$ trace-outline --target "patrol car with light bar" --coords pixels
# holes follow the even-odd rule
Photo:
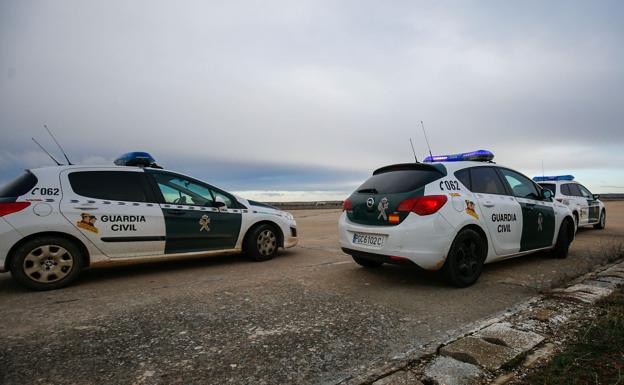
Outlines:
[[[423,163],[397,164],[380,168],[351,195],[344,201],[342,214],[339,220],[339,240],[343,251],[352,256],[355,262],[365,267],[377,267],[385,263],[415,265],[430,271],[442,270],[451,284],[460,287],[469,286],[478,280],[484,264],[539,251],[548,251],[557,258],[565,258],[575,234],[573,215],[568,207],[552,199],[551,191],[542,188],[523,174],[492,162],[494,155],[488,151],[481,150],[473,152],[451,155],[426,157]]]
[[[553,193],[556,200],[570,207],[577,227],[592,225],[596,229],[604,229],[606,225],[606,209],[604,203],[599,200],[599,195],[591,193],[586,187],[574,180],[574,176],[570,175],[561,175],[557,176],[537,176],[533,178],[541,187],[549,190]]]
[[[298,241],[296,223],[292,215],[268,205],[238,197],[214,186],[188,176],[160,168],[149,154],[136,152],[125,155],[115,161],[116,166],[86,166],[66,165],[28,170],[0,190],[0,271],[10,271],[16,281],[29,288],[39,290],[56,289],[67,285],[76,279],[82,269],[86,267],[244,252],[257,262],[273,258],[280,247],[288,248],[296,245]]]

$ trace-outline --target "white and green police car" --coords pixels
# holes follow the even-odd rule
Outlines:
[[[556,200],[570,207],[577,227],[592,225],[596,229],[604,229],[606,224],[606,211],[604,203],[599,200],[599,195],[593,194],[585,187],[581,184],[574,180],[574,176],[570,175],[560,175],[558,176],[537,176],[533,178],[542,188],[550,190],[553,194]]]
[[[343,251],[351,255],[358,264],[367,267],[377,267],[384,263],[416,265],[427,270],[442,270],[451,284],[461,287],[472,285],[481,274],[483,264],[542,250],[550,250],[553,255],[560,258],[567,257],[569,246],[574,238],[574,219],[568,207],[552,199],[552,192],[543,189],[523,174],[492,162],[493,154],[480,149],[474,152],[452,155],[428,157],[422,163],[400,164],[380,168],[345,201],[339,224],[339,240]]]
[[[218,188],[188,176],[160,169],[148,153],[129,153],[116,161],[117,166],[104,166],[100,167],[71,165],[28,170],[12,182],[0,189],[0,271],[10,271],[15,280],[28,288],[40,290],[60,288],[72,282],[84,267],[244,252],[257,261],[272,259],[279,247],[290,248],[298,243],[296,223],[291,214],[261,203],[240,198]]]

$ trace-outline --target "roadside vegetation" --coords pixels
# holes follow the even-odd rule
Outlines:
[[[624,385],[624,287],[620,287],[613,293],[596,304],[599,316],[587,321],[587,325],[578,332],[575,342],[559,353],[554,356],[547,366],[527,376],[523,383],[539,385],[569,384]]]

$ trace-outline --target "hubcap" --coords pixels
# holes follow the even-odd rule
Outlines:
[[[260,254],[264,256],[268,256],[272,255],[275,251],[277,247],[277,239],[274,233],[270,230],[263,230],[259,235],[257,239],[257,247]]]
[[[73,256],[63,247],[56,245],[44,245],[32,250],[25,258],[23,264],[23,270],[26,276],[35,282],[44,283],[51,283],[56,282],[64,278],[71,272],[73,265]]]
[[[476,272],[478,267],[479,258],[477,250],[477,246],[475,242],[471,240],[465,240],[460,246],[457,251],[457,257],[459,273],[465,277],[469,277],[473,276]]]

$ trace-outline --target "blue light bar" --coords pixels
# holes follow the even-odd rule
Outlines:
[[[114,163],[115,165],[124,166],[130,166],[147,167],[160,168],[156,163],[155,159],[147,152],[131,152],[124,154],[115,160]]]
[[[574,176],[572,175],[560,175],[558,176],[536,176],[532,179],[537,182],[554,181],[570,181],[574,180]]]
[[[494,158],[494,154],[492,152],[484,150],[478,150],[473,152],[461,153],[457,154],[445,155],[427,156],[422,162],[445,162],[468,161],[480,161],[485,162],[490,161]]]

